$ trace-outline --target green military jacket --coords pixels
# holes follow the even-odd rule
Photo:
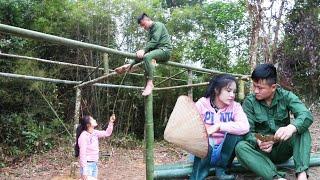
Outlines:
[[[256,99],[254,94],[249,95],[245,100],[243,104],[243,109],[247,116],[250,126],[250,132],[246,135],[245,140],[256,146],[256,139],[253,133],[270,134],[274,134],[281,127],[286,126],[291,123],[293,125],[297,128],[297,133],[302,133],[306,131],[313,122],[313,118],[311,113],[295,94],[280,87],[277,87],[274,97],[272,101],[271,106],[268,106],[265,101],[259,101]],[[290,112],[294,115],[294,120],[290,121]]]
[[[171,52],[172,48],[171,40],[167,30],[164,24],[160,22],[154,22],[150,28],[149,30],[148,41],[144,49],[144,50],[146,53],[155,49],[163,49],[163,50]]]

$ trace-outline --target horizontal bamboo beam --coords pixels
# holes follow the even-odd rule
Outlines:
[[[203,83],[194,84],[186,85],[174,86],[168,87],[158,88],[154,88],[154,90],[167,90],[181,88],[195,87],[202,86],[206,86],[210,83],[209,82],[205,82]]]
[[[63,62],[59,61],[55,61],[44,59],[31,57],[18,55],[2,53],[0,53],[0,56],[13,58],[29,60],[33,60],[46,63],[50,63],[55,64],[68,66],[73,67],[85,68],[90,69],[96,69],[96,67],[83,65],[76,64]],[[99,68],[99,70],[103,70],[103,68]]]
[[[132,53],[124,52],[117,50],[101,46],[74,40],[69,39],[56,36],[39,32],[16,27],[3,24],[0,24],[0,31],[3,32],[17,35],[23,37],[51,42],[68,46],[78,47],[87,49],[96,50],[107,53],[114,54],[130,58],[136,59],[136,54]]]
[[[47,82],[56,83],[73,85],[77,85],[80,84],[80,81],[74,81],[57,79],[40,77],[35,76],[21,75],[20,74],[4,73],[0,72],[0,77],[3,77],[21,79],[30,80]],[[130,86],[125,85],[121,85],[107,84],[96,83],[92,86],[103,87],[117,88],[134,89],[144,89],[144,87]]]
[[[137,59],[137,57],[135,53],[122,52],[122,51],[117,50],[101,46],[74,40],[60,37],[35,31],[25,29],[17,27],[7,25],[3,24],[0,24],[0,32],[8,33],[17,35],[18,36],[34,39],[42,40],[54,43],[61,44],[68,46],[83,48],[88,49],[95,50],[107,53],[114,54],[126,57],[128,58]],[[168,61],[169,62],[163,63],[158,63],[171,66],[184,68],[201,72],[216,74],[220,74],[225,73],[219,71],[202,68],[196,67],[194,67],[190,65],[185,65],[180,63]],[[242,77],[246,79],[249,75],[244,75],[232,73],[227,73],[235,76]]]
[[[192,168],[193,164],[192,163],[188,163],[182,164],[183,163],[179,163],[177,164],[157,165],[155,166],[154,177],[156,179],[185,178],[189,176],[192,172]],[[248,170],[242,167],[238,161],[236,160],[235,159],[230,170],[233,172],[240,172],[238,173],[248,172]],[[311,155],[310,162],[310,167],[320,166],[320,156],[317,154],[313,154],[315,155]],[[290,161],[281,164],[277,164],[277,167],[282,168],[294,168],[294,163],[293,159],[288,160]],[[210,168],[210,174],[214,174],[214,168]]]
[[[26,56],[16,55],[12,54],[0,53],[0,56],[13,58],[20,59],[29,60],[33,60],[46,63],[50,63],[55,64],[68,66],[72,67],[76,67],[90,69],[95,69],[97,68],[93,66],[89,66],[77,64],[69,63],[58,61],[54,61],[45,59],[37,58]],[[155,78],[164,79],[170,78],[171,79],[177,81],[181,81],[186,82],[187,80],[175,78],[165,77],[158,76],[154,76]],[[127,73],[129,74],[137,76],[145,76],[144,74],[134,73]],[[103,71],[104,70],[103,68],[99,68],[99,70]],[[110,69],[108,69],[112,72],[114,72],[114,70]]]
[[[171,66],[184,68],[197,71],[202,72],[204,72],[214,74],[227,74],[224,72],[223,72],[215,70],[207,69],[198,67],[190,66],[192,65],[187,65],[183,64],[170,61],[164,63],[163,64]],[[227,73],[228,74],[238,77],[247,77],[246,75],[231,73]]]

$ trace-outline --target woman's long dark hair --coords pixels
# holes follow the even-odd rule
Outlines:
[[[79,157],[80,149],[78,143],[79,136],[80,136],[82,132],[88,129],[88,126],[86,125],[90,124],[90,117],[92,116],[86,115],[81,118],[79,123],[80,123],[77,128],[76,131],[76,143],[74,147],[75,153],[75,157]]]
[[[223,74],[216,76],[211,79],[207,89],[205,95],[206,98],[210,97],[210,100],[213,102],[216,96],[220,94],[222,88],[227,86],[232,82],[236,82],[236,80],[234,76],[227,74]]]

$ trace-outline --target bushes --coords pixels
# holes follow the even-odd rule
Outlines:
[[[0,157],[0,161],[6,163],[13,162],[15,159],[12,157],[24,157],[34,153],[44,152],[52,148],[54,144],[54,140],[58,138],[56,134],[61,128],[58,129],[57,122],[58,121],[54,120],[49,122],[44,122],[36,120],[33,116],[29,114],[22,114],[8,114],[0,115],[0,120],[1,124],[0,129],[1,134],[0,139],[0,143],[2,148],[0,150],[4,155]]]

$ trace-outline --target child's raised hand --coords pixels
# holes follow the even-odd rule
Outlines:
[[[109,123],[114,123],[116,119],[115,113],[114,115],[113,113],[110,117]]]

